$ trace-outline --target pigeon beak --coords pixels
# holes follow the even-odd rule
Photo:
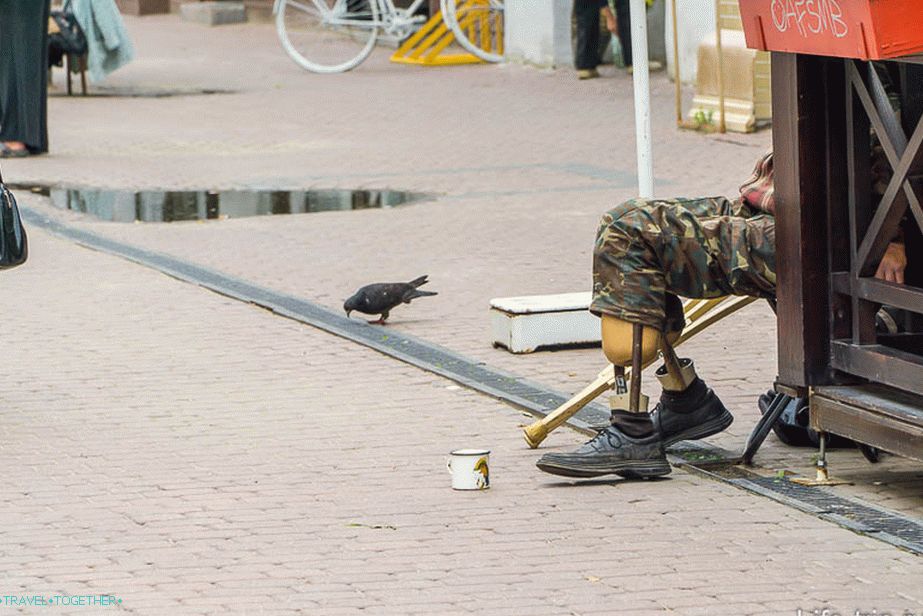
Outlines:
[[[351,318],[350,317],[351,310],[346,310],[346,314],[347,318]]]

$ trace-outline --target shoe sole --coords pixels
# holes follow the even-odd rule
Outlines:
[[[733,422],[733,415],[725,409],[722,415],[706,422],[689,428],[664,439],[664,448],[669,447],[671,445],[684,440],[698,440],[721,432],[728,428]]]
[[[616,463],[606,463],[571,465],[563,462],[544,462],[540,460],[536,464],[538,468],[545,472],[560,476],[582,478],[590,478],[613,474],[632,479],[640,479],[668,475],[672,470],[667,460],[647,461],[628,461]]]

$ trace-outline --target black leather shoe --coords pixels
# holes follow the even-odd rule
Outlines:
[[[591,440],[572,453],[551,453],[543,455],[536,464],[538,468],[548,473],[569,477],[587,478],[613,474],[628,478],[644,478],[662,476],[671,473],[671,468],[666,458],[662,441],[657,435],[641,438],[632,438],[611,425],[601,431]]]
[[[705,386],[701,380],[697,379],[695,384],[689,388],[691,392],[677,395],[665,392],[660,401],[652,412],[652,419],[655,431],[662,439],[665,447],[683,440],[697,440],[721,432],[731,425],[733,417],[713,391]]]

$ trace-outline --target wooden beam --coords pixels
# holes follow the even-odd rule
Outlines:
[[[853,295],[867,301],[890,306],[918,313],[923,313],[923,290],[909,286],[871,278],[860,278],[851,283],[849,274],[842,272],[831,275],[835,292],[846,295]]]
[[[836,434],[900,455],[923,460],[923,399],[877,385],[869,385],[857,387],[819,387],[811,398],[810,422],[813,429]]]
[[[844,93],[847,108],[846,123],[846,138],[847,172],[849,189],[847,203],[849,262],[848,267],[852,273],[857,267],[859,248],[873,214],[870,189],[871,165],[870,153],[871,149],[870,123],[875,123],[876,132],[883,130],[880,116],[875,110],[870,97],[853,60],[846,60],[844,64],[848,83]],[[875,315],[877,307],[856,297],[850,297],[850,327],[848,332],[855,344],[872,344],[875,340]],[[832,206],[837,210],[842,210],[842,204]],[[885,148],[891,147],[891,142],[886,140]]]
[[[846,127],[850,125],[846,118],[852,113],[852,92],[847,88],[846,61],[839,63],[829,63],[826,76],[828,97],[826,132],[828,136],[827,143],[827,221],[829,237],[828,250],[828,264],[832,272],[849,271],[851,259],[851,246],[848,208],[842,206],[849,201],[848,183],[841,180],[849,174],[848,140]],[[842,295],[832,295],[829,313],[830,330],[832,338],[847,338],[851,333],[852,306],[851,299]],[[845,92],[846,96],[836,96],[835,92]]]
[[[880,345],[857,346],[845,341],[834,341],[831,345],[833,367],[853,375],[859,376],[874,382],[888,385],[908,392],[923,395],[923,357],[911,353]]]
[[[828,63],[841,61],[812,56],[772,52],[773,131],[776,214],[776,258],[779,334],[778,339],[779,381],[789,386],[802,387],[831,382],[828,371],[829,345],[829,287],[827,241],[826,105],[827,93],[823,77]],[[839,90],[831,96],[842,98],[844,90]]]

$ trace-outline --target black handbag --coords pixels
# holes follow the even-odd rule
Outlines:
[[[60,10],[54,10],[50,11],[50,17],[57,26],[58,31],[48,35],[49,57],[49,66],[62,66],[64,56],[71,56],[80,57],[87,53],[88,45],[86,37],[71,9],[71,4],[68,0]]]
[[[0,173],[0,269],[7,269],[22,265],[28,258],[28,242],[26,232],[23,226],[16,200],[14,196],[3,182],[2,175]]]

